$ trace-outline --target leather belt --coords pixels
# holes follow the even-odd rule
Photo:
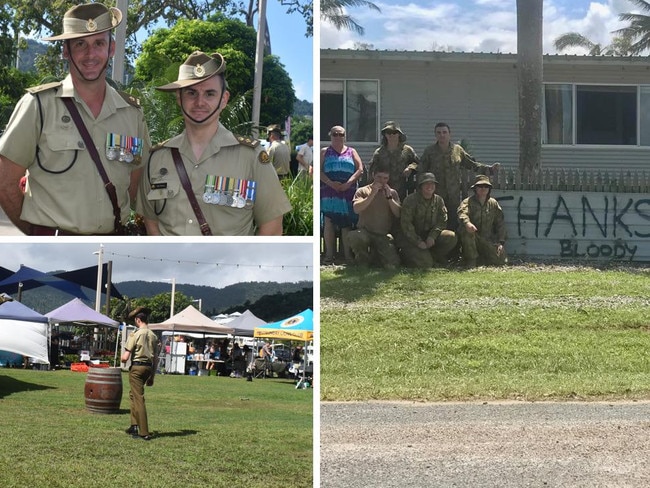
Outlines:
[[[145,362],[133,361],[131,364],[135,366],[152,366],[152,363],[148,362]]]
[[[84,235],[53,227],[49,227],[35,224],[31,224],[31,229],[30,236],[76,236]],[[108,233],[106,234],[89,234],[92,235],[117,235],[114,233]]]

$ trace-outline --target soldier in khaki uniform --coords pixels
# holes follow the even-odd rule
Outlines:
[[[254,235],[282,235],[282,216],[292,209],[281,186],[276,173],[259,141],[233,135],[219,121],[219,116],[229,99],[224,73],[227,64],[219,53],[209,55],[196,50],[180,67],[178,81],[157,88],[163,91],[174,91],[185,121],[185,130],[179,135],[154,147],[138,190],[137,211],[144,216],[147,233],[153,235]],[[180,154],[182,164],[198,206],[209,227],[209,234],[204,233],[187,193],[181,182],[181,174],[174,161],[174,149]]]
[[[359,219],[356,230],[350,230],[348,237],[349,246],[354,256],[354,264],[363,265],[378,264],[387,269],[396,269],[400,263],[399,256],[393,239],[400,213],[400,201],[397,192],[388,185],[389,173],[388,168],[374,167],[373,183],[360,188],[355,193],[353,200],[353,211],[359,215]]]
[[[478,262],[489,265],[504,265],[507,259],[504,246],[506,239],[506,234],[503,211],[496,199],[490,197],[492,185],[488,177],[482,175],[477,177],[471,188],[475,191],[474,195],[463,200],[457,210],[459,222],[459,235],[461,242],[464,265],[469,268],[477,266]]]
[[[291,177],[290,173],[291,153],[289,145],[284,142],[282,138],[282,133],[279,125],[272,125],[267,128],[267,140],[270,144],[268,151],[270,161],[280,178]]]
[[[73,7],[64,14],[63,34],[45,39],[49,41],[63,40],[63,57],[69,62],[70,72],[64,81],[31,88],[18,103],[3,135],[0,139],[0,204],[13,223],[27,235],[114,234],[117,217],[123,222],[129,217],[131,199],[135,201],[135,192],[142,168],[141,161],[148,158],[150,141],[143,113],[136,99],[113,89],[105,80],[106,66],[116,50],[110,31],[122,22],[122,13],[117,9],[95,3]],[[72,99],[97,149],[104,169],[116,190],[116,210],[112,205],[99,172],[64,102],[64,98]],[[26,180],[23,191],[20,184]]]
[[[384,125],[381,131],[382,139],[381,146],[374,151],[370,165],[370,171],[372,174],[374,166],[389,168],[390,176],[388,183],[391,187],[397,191],[401,201],[406,197],[407,184],[407,180],[411,173],[417,169],[419,160],[417,155],[413,148],[405,143],[407,138],[397,123],[393,121],[387,121]]]
[[[418,188],[416,192],[407,196],[402,205],[400,221],[402,233],[398,242],[401,252],[403,262],[408,266],[422,268],[430,268],[436,264],[441,265],[447,265],[447,256],[457,243],[457,238],[454,232],[445,229],[447,222],[447,210],[441,197],[435,193],[437,182],[436,177],[431,173],[423,173],[418,176]]]
[[[447,228],[455,231],[458,226],[457,217],[454,210],[458,208],[461,198],[461,167],[480,174],[495,174],[500,167],[500,163],[495,163],[490,166],[476,161],[459,145],[451,142],[451,133],[448,123],[440,122],[435,127],[436,143],[428,146],[423,152],[418,169],[419,173],[430,172],[435,174],[439,181],[437,192],[443,199],[447,208],[451,210]]]
[[[153,386],[155,373],[158,361],[158,339],[155,333],[148,328],[148,317],[150,309],[143,307],[137,307],[129,316],[139,329],[129,336],[124,352],[121,357],[122,362],[132,361],[129,371],[131,426],[125,431],[133,437],[149,441],[152,437],[148,427],[148,418],[145,404],[144,391],[145,386]]]

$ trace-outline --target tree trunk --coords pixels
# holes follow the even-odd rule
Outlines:
[[[519,168],[525,180],[536,177],[539,173],[541,165],[541,142],[543,87],[542,26],[543,10],[543,0],[517,0],[517,46],[519,98],[519,135],[520,143]]]

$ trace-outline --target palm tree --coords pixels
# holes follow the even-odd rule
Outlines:
[[[344,8],[349,7],[367,7],[381,13],[381,9],[369,0],[321,0],[321,20],[329,23],[339,30],[346,29],[357,33],[362,36],[366,30],[349,15],[344,13]]]
[[[630,54],[639,54],[650,48],[650,16],[648,15],[629,13],[623,13],[619,15],[619,20],[631,22],[629,26],[613,32],[626,36],[631,40],[638,39],[630,47]],[[632,3],[639,7],[644,11],[650,13],[650,2],[643,0],[628,0]]]
[[[587,49],[590,56],[608,55],[613,56],[628,56],[632,54],[632,39],[630,33],[626,32],[620,34],[613,38],[611,44],[604,46],[598,43],[595,43],[583,35],[575,32],[570,32],[557,37],[554,42],[554,47],[560,52],[570,47],[579,47]]]

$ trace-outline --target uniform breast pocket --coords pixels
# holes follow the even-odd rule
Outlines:
[[[150,201],[156,201],[173,198],[179,194],[181,188],[180,181],[176,180],[177,181],[152,181],[150,189],[147,195],[147,199]]]
[[[39,145],[38,163],[42,170],[51,173],[63,173],[71,169],[77,160],[81,151],[86,151],[85,145],[78,135],[74,134],[58,133],[45,133],[45,144]]]

